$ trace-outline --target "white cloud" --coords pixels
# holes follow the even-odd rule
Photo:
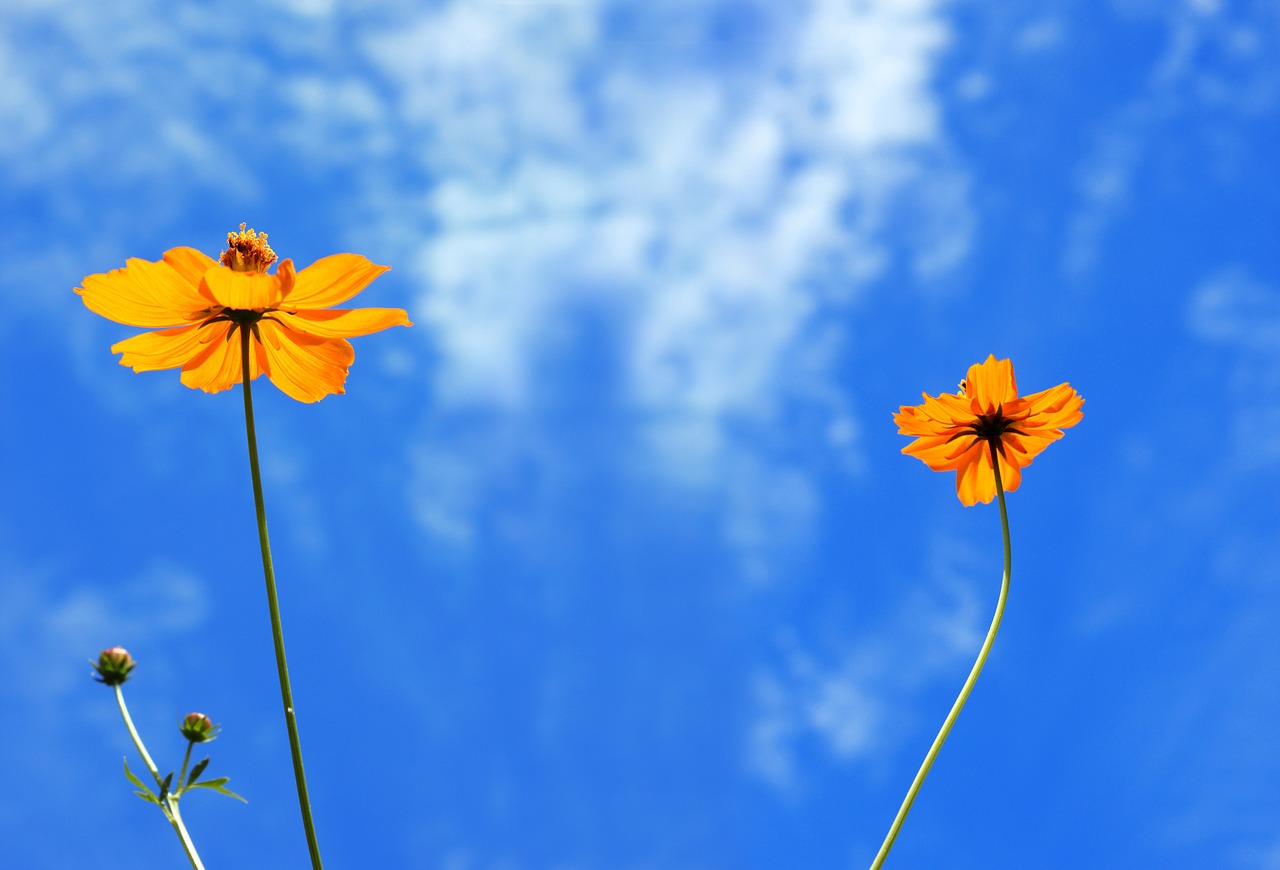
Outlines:
[[[1276,14],[1264,8],[1244,8],[1229,16],[1220,14],[1216,3],[1193,2],[1186,4],[1158,4],[1144,13],[1162,17],[1168,29],[1164,49],[1151,67],[1139,92],[1123,103],[1097,133],[1094,146],[1077,167],[1078,206],[1068,225],[1062,265],[1068,274],[1078,278],[1095,268],[1105,236],[1127,207],[1134,182],[1150,152],[1169,131],[1172,121],[1188,117],[1189,109],[1211,107],[1243,117],[1271,111],[1280,101],[1280,62],[1276,61],[1279,44]],[[1220,127],[1207,134],[1217,139],[1218,159],[1225,164],[1231,160],[1233,134]],[[1186,129],[1178,131],[1178,140],[1186,140]],[[1203,115],[1214,119],[1216,112]]]
[[[1270,583],[1254,585],[1255,592],[1209,637],[1201,638],[1194,663],[1167,675],[1153,690],[1153,697],[1169,699],[1157,718],[1135,710],[1138,721],[1120,726],[1140,737],[1132,743],[1143,746],[1140,774],[1160,783],[1170,810],[1148,823],[1155,837],[1172,849],[1225,844],[1222,867],[1274,867],[1276,838],[1274,818],[1280,803],[1274,785],[1280,773],[1280,754],[1276,750],[1271,724],[1280,710],[1280,698],[1272,677],[1280,663],[1280,647],[1275,642],[1274,614],[1277,597],[1273,570]]]
[[[327,0],[277,0],[255,20],[224,21],[215,9],[163,15],[153,0],[104,6],[63,3],[23,6],[0,43],[0,72],[12,72],[1,105],[9,181],[58,190],[52,207],[113,253],[138,216],[132,207],[90,215],[84,197],[148,203],[148,232],[175,220],[211,189],[220,208],[275,195],[259,161],[289,158],[304,176],[348,175],[326,208],[352,241],[371,240],[423,289],[413,314],[434,355],[432,405],[451,422],[482,408],[508,426],[532,428],[547,397],[547,369],[575,351],[585,312],[610,322],[604,367],[631,429],[612,446],[671,483],[696,486],[724,501],[726,538],[737,548],[769,548],[747,532],[785,501],[810,519],[819,513],[811,472],[775,457],[804,451],[759,447],[761,439],[829,452],[837,469],[858,467],[854,401],[834,379],[852,303],[898,262],[928,283],[965,258],[973,226],[968,180],[952,157],[932,79],[951,37],[942,0],[826,0],[741,6],[755,29],[727,45],[715,26],[720,4],[699,0],[647,12],[641,36],[613,23],[620,4],[597,0],[446,2],[424,12],[409,3],[341,17]],[[453,450],[454,484],[483,491],[504,459],[477,452],[464,440],[426,445],[424,451]],[[432,505],[418,500],[429,528],[462,542],[477,499],[461,492]],[[788,493],[752,506],[731,477],[744,467]]]
[[[978,557],[969,547],[943,539],[932,547],[931,584],[910,595],[896,615],[840,647],[817,651],[807,649],[788,633],[779,639],[782,663],[758,670],[754,677],[755,716],[747,732],[746,765],[752,773],[786,794],[802,788],[804,779],[799,748],[814,737],[832,759],[847,764],[887,758],[910,733],[936,728],[942,722],[917,722],[913,704],[921,691],[943,680],[959,690],[967,673],[964,663],[972,660],[980,646],[999,585],[988,578],[974,579]],[[991,588],[990,600],[980,599],[977,588]]]
[[[482,407],[525,420],[543,398],[541,363],[571,351],[572,322],[582,307],[609,312],[616,329],[617,391],[634,416],[640,460],[682,486],[698,480],[726,498],[726,536],[742,547],[769,508],[750,504],[730,482],[736,468],[758,468],[756,479],[780,482],[802,518],[816,514],[812,481],[786,463],[767,468],[750,432],[786,424],[783,412],[800,404],[828,416],[817,432],[855,432],[848,399],[832,380],[845,305],[900,257],[926,281],[955,265],[967,252],[971,222],[967,181],[950,160],[931,83],[936,58],[950,38],[937,3],[823,1],[769,9],[757,39],[733,48],[751,54],[741,65],[699,62],[699,52],[723,51],[710,32],[710,3],[682,6],[678,54],[656,39],[635,52],[607,31],[606,4],[550,3],[524,5],[452,3],[362,43],[395,87],[397,114],[413,123],[424,170],[436,179],[425,204],[436,231],[414,258],[424,289],[419,307],[440,356],[435,395],[454,408]],[[904,250],[887,242],[905,228],[910,238]],[[461,528],[432,508],[435,527]],[[838,439],[845,455],[857,451],[855,438]]]
[[[1018,50],[1025,54],[1039,53],[1057,46],[1064,40],[1064,25],[1061,20],[1054,18],[1044,18],[1028,25],[1019,32],[1015,39],[1015,44]]]
[[[188,570],[158,562],[139,575],[116,584],[103,579],[56,588],[48,572],[6,566],[6,581],[0,584],[0,649],[9,661],[22,661],[25,665],[14,672],[13,687],[24,696],[41,702],[59,699],[91,676],[87,659],[93,659],[101,649],[118,644],[135,649],[178,636],[186,636],[205,621],[207,613],[207,595],[203,582]]]
[[[1192,334],[1205,341],[1228,348],[1232,353],[1229,381],[1223,385],[1233,407],[1230,428],[1231,459],[1246,470],[1280,463],[1280,287],[1262,282],[1241,266],[1228,266],[1206,277],[1191,294],[1186,321]]]
[[[983,73],[974,71],[965,75],[957,82],[956,89],[957,96],[961,99],[968,102],[975,102],[983,99],[989,95],[993,88],[993,84],[989,76]]]
[[[1188,322],[1193,333],[1204,340],[1225,344],[1244,350],[1280,353],[1280,288],[1265,284],[1240,267],[1233,266],[1222,269],[1206,278],[1192,293],[1188,314]]]

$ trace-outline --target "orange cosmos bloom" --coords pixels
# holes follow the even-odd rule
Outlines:
[[[895,418],[900,434],[919,436],[901,452],[918,457],[935,471],[957,471],[957,492],[962,504],[989,503],[996,494],[991,445],[997,454],[1003,490],[1015,491],[1021,482],[1021,470],[1050,443],[1062,437],[1063,430],[1081,421],[1083,398],[1067,383],[1020,398],[1010,360],[997,360],[991,354],[984,363],[972,365],[957,394],[925,395],[922,406],[902,406]]]
[[[217,262],[191,247],[170,248],[159,262],[129,259],[125,268],[88,276],[76,290],[90,310],[119,323],[141,327],[169,327],[135,336],[111,346],[112,353],[122,353],[120,362],[137,372],[181,368],[181,383],[213,394],[243,381],[240,329],[251,332],[250,380],[264,373],[284,393],[302,402],[315,402],[330,394],[341,393],[355,351],[345,338],[372,333],[397,325],[412,326],[404,310],[391,308],[331,309],[353,297],[390,267],[375,265],[361,255],[333,254],[296,273],[291,259],[282,260],[274,275],[265,271],[277,258],[262,235],[241,225],[240,232],[228,233],[228,248]]]

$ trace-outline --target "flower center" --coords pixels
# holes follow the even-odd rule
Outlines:
[[[979,441],[984,441],[991,445],[1003,456],[1005,448],[1003,441],[1003,434],[1010,433],[1021,435],[1026,434],[1015,426],[1018,421],[1004,416],[1002,408],[998,408],[995,413],[979,415],[964,429],[952,436],[949,440],[954,440],[961,437],[973,437]]]
[[[262,319],[267,312],[247,309],[235,309],[227,308],[220,311],[220,316],[231,321],[236,324],[242,326],[255,324]]]
[[[235,271],[263,273],[278,258],[267,243],[267,233],[258,233],[252,228],[245,230],[246,224],[241,222],[239,232],[228,232],[228,249],[222,253],[220,260],[221,264]]]
[[[999,409],[996,413],[987,415],[979,415],[971,426],[974,434],[980,439],[988,441],[998,440],[1005,432],[1010,430],[1014,421],[1005,418]]]

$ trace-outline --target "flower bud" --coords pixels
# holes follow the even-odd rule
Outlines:
[[[119,646],[115,646],[101,652],[97,663],[90,663],[97,673],[96,680],[109,686],[115,686],[125,683],[137,664],[127,650]]]
[[[185,738],[193,743],[201,743],[210,741],[215,738],[220,729],[220,725],[215,725],[206,715],[198,712],[187,713],[180,723],[180,731]]]

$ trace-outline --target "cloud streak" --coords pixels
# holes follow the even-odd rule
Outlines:
[[[150,232],[159,232],[210,189],[222,208],[274,196],[271,168],[285,159],[299,175],[335,176],[331,217],[358,248],[383,254],[420,288],[414,314],[430,344],[433,429],[456,429],[479,410],[500,426],[530,431],[548,400],[545,371],[574,356],[597,318],[609,331],[592,364],[629,425],[606,445],[650,479],[720,503],[727,542],[758,566],[768,545],[746,531],[767,507],[746,502],[731,478],[743,468],[784,488],[811,518],[821,514],[812,473],[777,456],[821,452],[847,471],[860,465],[855,400],[834,376],[860,297],[895,268],[930,282],[966,258],[974,221],[967,174],[953,154],[932,80],[952,36],[940,0],[723,4],[709,0],[641,9],[618,2],[445,2],[425,12],[409,4],[354,14],[326,1],[265,5],[256,19],[225,22],[213,10],[166,16],[149,0],[93,9],[55,2],[19,9],[1,54],[13,71],[0,112],[14,135],[6,137],[8,181],[20,189],[54,180],[69,239],[81,232],[110,263],[136,234],[134,210],[86,209],[89,191],[148,201]],[[465,435],[424,445],[465,470],[449,478],[482,491],[510,457],[481,453]],[[451,540],[467,540],[477,517],[456,509],[482,500],[461,492],[422,509]],[[416,502],[436,491],[419,480]]]
[[[752,687],[757,711],[747,733],[746,766],[753,774],[784,794],[803,789],[806,767],[827,761],[805,761],[800,747],[815,737],[829,759],[847,765],[889,756],[907,732],[903,726],[926,728],[933,724],[914,721],[918,695],[940,679],[954,680],[957,690],[963,678],[963,661],[971,659],[981,644],[987,614],[969,579],[979,558],[973,550],[950,539],[938,539],[932,549],[932,584],[907,597],[895,614],[871,630],[849,635],[858,639],[818,650],[785,634],[779,638],[780,662],[756,671]]]
[[[823,1],[785,7],[745,5],[729,38],[717,3],[689,4],[673,22],[659,15],[618,25],[616,3],[446,4],[413,23],[363,41],[369,56],[393,85],[398,114],[414,126],[423,172],[434,180],[421,203],[435,232],[412,256],[423,286],[420,307],[439,354],[434,390],[447,407],[479,409],[527,422],[544,395],[537,373],[545,361],[569,353],[583,311],[604,312],[613,331],[606,361],[616,395],[635,423],[625,448],[660,479],[724,497],[727,538],[755,562],[764,541],[750,529],[762,506],[744,503],[729,479],[744,466],[793,493],[792,502],[816,506],[813,483],[800,468],[772,460],[760,446],[767,428],[790,442],[845,455],[847,468],[857,466],[851,400],[831,372],[845,341],[851,302],[898,261],[926,280],[954,267],[967,253],[972,223],[966,176],[951,158],[931,80],[950,35],[937,3],[855,3]],[[809,431],[788,424],[804,413],[824,419]],[[888,239],[906,228],[910,242],[900,247]],[[491,461],[474,455],[457,460],[472,467]],[[719,61],[728,53],[743,60],[727,69]]]

